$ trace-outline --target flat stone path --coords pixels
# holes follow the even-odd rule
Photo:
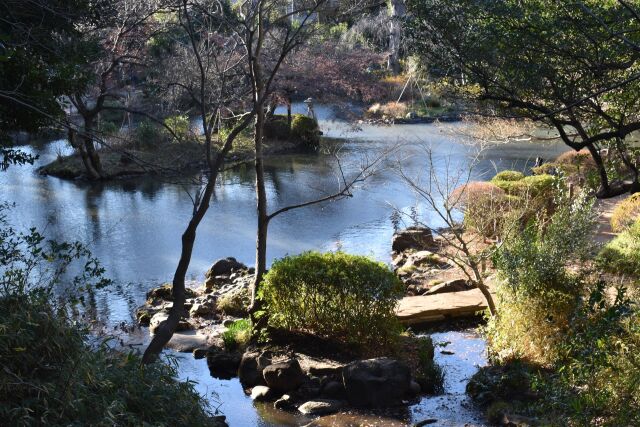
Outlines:
[[[409,325],[424,323],[435,322],[458,317],[472,316],[487,309],[487,304],[485,299],[479,289],[473,289],[468,291],[445,293],[426,296],[415,296],[405,297],[401,300],[396,312],[398,318],[402,324]]]

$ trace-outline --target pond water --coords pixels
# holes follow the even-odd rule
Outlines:
[[[40,156],[35,166],[12,167],[0,175],[1,199],[17,204],[11,214],[15,227],[40,227],[49,238],[85,241],[104,265],[117,285],[96,293],[96,310],[100,319],[110,325],[132,321],[135,308],[143,303],[147,291],[162,282],[170,281],[179,255],[180,236],[191,215],[191,186],[166,181],[156,177],[103,183],[71,182],[39,175],[35,169],[69,150],[66,140],[54,140],[21,148]],[[398,176],[393,166],[400,160],[406,173],[412,176],[428,173],[423,147],[431,146],[438,175],[444,176],[446,171],[466,170],[474,151],[456,133],[461,125],[450,125],[448,130],[432,125],[361,126],[356,130],[346,123],[334,119],[330,108],[320,106],[315,109],[325,136],[347,140],[328,144],[340,159],[340,163],[348,176],[358,169],[358,165],[376,158],[391,147],[401,144],[394,154],[381,163],[376,174],[355,191],[353,197],[289,212],[276,218],[269,227],[268,260],[308,250],[338,250],[367,255],[388,262],[393,230],[411,223],[409,216],[417,216],[424,222],[438,227],[438,220],[424,208]],[[189,279],[202,280],[205,270],[218,258],[232,256],[249,265],[253,264],[256,218],[253,186],[254,176],[251,166],[241,166],[223,173],[210,209],[199,229],[189,273]],[[337,163],[332,153],[286,155],[268,159],[265,166],[269,205],[272,210],[335,191],[339,178]],[[524,170],[539,156],[549,159],[566,150],[561,144],[519,143],[493,147],[484,151],[472,175],[478,179],[489,179],[498,170],[509,168]],[[181,376],[200,381],[199,390],[206,392],[216,391],[226,406],[232,396],[243,396],[235,381],[220,382],[209,377],[205,362],[183,357],[181,364]],[[280,415],[259,407],[258,412],[248,400],[235,398],[232,412],[226,412],[232,426],[275,425],[295,425],[299,421],[268,420]],[[433,412],[439,420],[447,412],[435,401],[411,409],[410,418],[426,418]],[[442,406],[461,398],[455,384],[449,384],[455,399],[446,394]],[[454,419],[461,406],[456,403],[450,415]],[[467,340],[451,338],[452,343]],[[442,360],[454,360],[453,355]]]

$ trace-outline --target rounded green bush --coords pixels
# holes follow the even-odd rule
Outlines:
[[[290,135],[290,130],[289,125],[287,122],[287,117],[282,115],[274,115],[271,119],[265,122],[264,130],[264,134],[266,138],[282,140],[287,140]]]
[[[320,141],[320,133],[317,121],[310,117],[300,114],[294,114],[292,119],[291,128],[291,135],[294,139],[299,141],[309,148],[317,148]]]
[[[506,170],[500,172],[492,178],[491,182],[500,181],[519,181],[525,178],[525,176],[522,172],[510,170]]]
[[[522,197],[525,196],[531,198],[551,196],[557,179],[554,176],[546,174],[527,176],[519,180],[512,180],[514,181],[496,179],[494,178],[491,182],[503,190],[508,194]]]
[[[373,261],[366,257],[351,255],[342,252],[330,253],[307,252],[297,256],[286,257],[275,262],[265,278],[258,294],[269,316],[268,325],[277,329],[313,334],[320,337],[364,347],[392,343],[398,335],[400,328],[394,312],[399,299],[403,294],[403,286],[397,277],[382,263]]]

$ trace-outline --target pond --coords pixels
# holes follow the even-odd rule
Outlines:
[[[401,144],[394,154],[381,163],[376,173],[348,198],[289,212],[276,218],[269,227],[268,260],[308,250],[338,250],[367,255],[388,263],[392,233],[396,228],[411,224],[410,216],[417,216],[424,222],[438,227],[438,221],[424,208],[398,176],[395,166],[400,159],[404,171],[412,176],[424,174],[428,167],[423,155],[425,146],[432,147],[437,174],[444,175],[447,170],[465,170],[474,151],[457,134],[462,125],[451,124],[447,129],[433,125],[360,126],[357,130],[343,121],[334,120],[331,108],[319,106],[316,110],[324,136],[347,139],[327,144],[332,153],[286,155],[267,159],[265,167],[269,205],[272,210],[335,191],[339,178],[335,151],[348,176],[362,163],[375,158],[393,146]],[[149,289],[171,279],[179,254],[180,236],[191,215],[190,187],[153,177],[104,183],[74,182],[39,175],[35,169],[69,150],[65,140],[54,140],[21,148],[40,156],[35,166],[14,167],[0,174],[2,199],[16,204],[11,216],[18,227],[40,227],[50,238],[85,241],[104,265],[117,285],[97,292],[95,304],[99,319],[110,325],[132,321],[135,308],[142,304]],[[199,280],[214,260],[232,255],[249,266],[253,263],[256,220],[253,169],[249,166],[241,166],[223,173],[210,209],[199,230],[189,273],[189,279]],[[199,380],[201,392],[217,391],[224,405],[235,395],[233,410],[227,413],[232,427],[248,425],[296,425],[297,420],[267,420],[282,415],[258,410],[244,398],[236,381],[220,382],[209,377],[205,362],[182,357],[181,376]],[[531,166],[538,155],[549,160],[566,149],[560,144],[516,143],[486,149],[472,175],[478,179],[489,179],[498,170],[509,168],[523,170]],[[432,411],[443,414],[442,408],[428,404],[411,410],[410,418],[428,416]],[[457,402],[450,415],[454,417],[461,406]],[[449,339],[452,343],[465,340]]]

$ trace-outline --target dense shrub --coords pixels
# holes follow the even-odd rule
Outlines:
[[[484,182],[471,182],[454,190],[449,198],[450,205],[464,212],[464,223],[465,227],[487,237],[492,237],[500,234],[504,224],[505,214],[508,210],[511,202],[504,191],[492,183]]]
[[[636,193],[619,203],[616,207],[611,218],[611,225],[614,232],[621,232],[627,230],[640,218],[640,193]]]
[[[174,135],[170,135],[173,138],[177,137],[179,143],[188,140],[192,135],[190,122],[188,116],[184,115],[177,115],[169,117],[164,120],[164,124],[171,129]]]
[[[492,182],[497,181],[519,181],[525,178],[525,176],[522,172],[509,170],[505,170],[500,172],[493,177]]]
[[[632,224],[632,226],[622,232],[606,245],[601,251],[598,257],[599,265],[605,270],[615,274],[620,274],[629,275],[635,277],[640,277],[640,217]]]
[[[573,150],[565,152],[561,154],[555,159],[555,163],[560,164],[569,164],[574,165],[580,167],[595,167],[595,163],[590,153],[587,149],[583,149],[579,151]]]
[[[495,185],[504,190],[507,194],[521,197],[534,198],[541,198],[552,199],[554,186],[556,182],[556,178],[553,176],[545,174],[537,175],[524,177],[521,179],[501,179],[498,174],[490,181]],[[515,177],[512,175],[506,175],[510,178]]]
[[[269,139],[288,140],[290,135],[290,128],[287,116],[279,115],[274,115],[271,119],[266,121],[264,127],[264,136]]]
[[[0,210],[0,357],[3,368],[0,372],[0,418],[4,426],[43,425],[59,426],[82,425],[110,426],[119,425],[219,425],[204,410],[204,402],[189,382],[177,382],[173,368],[164,362],[142,367],[139,357],[110,349],[105,343],[98,343],[70,315],[83,294],[109,283],[103,277],[103,270],[82,244],[48,241],[34,229],[22,234],[8,225],[3,206]],[[72,288],[76,298],[68,299],[59,291]],[[76,277],[69,274],[71,266],[80,272]]]
[[[145,148],[150,148],[155,147],[163,141],[163,137],[162,133],[157,125],[147,119],[139,123],[135,131],[135,144],[138,149]]]
[[[321,337],[361,346],[380,345],[393,341],[398,332],[398,325],[394,310],[403,291],[400,281],[385,265],[361,256],[349,255],[341,252],[327,253],[307,252],[297,256],[286,257],[275,262],[264,279],[259,295],[266,307],[269,325],[274,328],[314,334]]]
[[[552,363],[558,356],[558,343],[570,322],[570,316],[583,288],[583,276],[566,271],[568,262],[575,262],[587,257],[591,249],[590,241],[595,223],[592,208],[592,201],[583,195],[572,201],[565,201],[551,217],[549,221],[537,221],[528,226],[524,231],[505,242],[497,253],[494,261],[504,285],[497,288],[498,315],[491,318],[487,326],[488,342],[494,358],[499,360],[516,357],[543,363]]]
[[[308,148],[313,149],[318,147],[320,140],[320,133],[317,121],[312,118],[302,114],[294,114],[292,119],[290,135],[293,139],[298,141]]]

